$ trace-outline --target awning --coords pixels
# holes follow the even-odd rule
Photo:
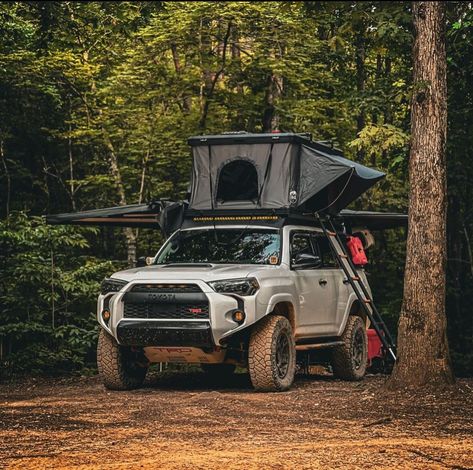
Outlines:
[[[360,228],[363,227],[372,230],[379,230],[392,229],[402,227],[407,227],[408,221],[408,215],[406,214],[389,212],[363,211],[356,211],[345,209],[340,212],[339,216],[344,222],[352,227],[356,227]]]
[[[78,225],[124,227],[133,227],[157,229],[165,228],[165,233],[169,234],[176,230],[182,225],[186,204],[181,202],[155,202],[148,204],[139,204],[106,208],[72,213],[66,213],[46,216],[46,223],[54,225]],[[353,227],[364,227],[373,230],[381,230],[407,226],[407,215],[399,213],[387,213],[371,211],[356,211],[345,209],[338,214],[337,219]]]
[[[53,225],[86,225],[101,226],[134,227],[160,228],[159,221],[159,215],[160,209],[152,204],[135,204],[130,205],[111,207],[71,213],[65,213],[46,216],[46,223]]]
[[[53,225],[77,225],[100,226],[143,228],[160,229],[167,235],[178,229],[182,224],[184,211],[186,206],[185,202],[176,202],[161,200],[145,204],[138,204],[112,207],[71,213],[66,213],[46,216],[46,223]]]

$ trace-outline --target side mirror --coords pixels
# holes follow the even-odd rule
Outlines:
[[[153,258],[151,257],[139,257],[136,262],[136,267],[145,267],[151,265],[153,261]]]
[[[295,258],[293,264],[293,268],[307,268],[312,267],[314,268],[318,267],[322,264],[322,260],[320,256],[315,255],[306,253],[299,253]]]

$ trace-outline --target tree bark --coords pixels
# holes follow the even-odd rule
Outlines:
[[[176,44],[172,43],[171,46],[171,51],[173,59],[175,69],[176,73],[179,78],[179,80],[182,75],[183,69],[179,56],[178,50]],[[182,99],[182,107],[185,114],[189,114],[191,107],[191,96],[186,89],[184,92]]]
[[[262,124],[263,132],[268,133],[280,130],[280,117],[277,111],[276,106],[282,95],[284,87],[284,81],[282,76],[272,71],[270,76],[268,78],[265,99],[265,107],[262,119]],[[275,51],[271,53],[275,60],[282,60],[283,54],[283,47],[279,43]]]
[[[116,187],[119,198],[119,204],[122,206],[127,205],[126,195],[117,156],[113,145],[106,131],[103,129],[104,142],[109,152],[110,171]],[[137,235],[133,229],[129,227],[125,227],[124,230],[127,246],[127,261],[129,266],[134,266],[136,263],[136,253]]]
[[[283,87],[283,80],[281,76],[273,73],[268,79],[268,83],[265,98],[266,107],[265,108],[262,121],[263,132],[267,133],[278,130],[280,125],[280,118],[275,106],[281,96]]]
[[[242,72],[241,54],[239,40],[240,35],[237,27],[235,25],[232,30],[231,47],[231,53],[232,61],[237,64],[238,69],[237,78],[237,82],[235,86],[235,89],[237,96],[242,97],[244,96],[244,89],[241,78]],[[240,131],[245,129],[245,123],[244,114],[242,106],[237,106],[237,113],[233,130]]]
[[[357,118],[357,136],[363,130],[366,125],[366,112],[364,102],[364,96],[366,85],[366,69],[365,65],[366,55],[366,43],[365,32],[366,28],[363,22],[359,26],[355,39],[356,52],[355,56],[356,70],[357,93],[360,100],[360,106]],[[360,149],[357,152],[358,161],[363,161],[365,154],[364,150]]]
[[[10,210],[11,188],[11,179],[9,170],[6,161],[6,157],[4,151],[4,143],[3,139],[0,139],[0,157],[5,173],[7,185],[6,198],[6,218],[8,219],[9,218]]]
[[[214,73],[212,73],[208,67],[204,65],[203,70],[203,80],[201,86],[200,98],[201,108],[201,113],[199,121],[199,128],[203,130],[205,129],[209,110],[210,103],[213,98],[214,92],[218,81],[225,71],[227,59],[227,50],[232,28],[232,22],[228,21],[225,35],[220,44],[218,50],[218,56],[221,56],[221,66],[219,70]],[[210,57],[211,55],[212,44],[207,30],[201,36],[201,55],[204,54]],[[209,58],[206,62],[210,62]],[[203,63],[206,61],[200,61]]]
[[[454,383],[446,332],[447,324],[445,310],[446,278],[446,171],[445,148],[447,125],[445,28],[445,2],[415,1],[413,5],[413,16],[416,35],[413,48],[414,66],[414,81],[411,114],[411,146],[409,166],[410,193],[409,198],[409,223],[403,304],[399,323],[398,358],[388,386],[392,388],[430,386]]]

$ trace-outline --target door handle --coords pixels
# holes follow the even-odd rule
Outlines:
[[[350,280],[349,282],[349,279],[344,279],[343,282],[343,284],[349,284]]]
[[[327,284],[327,280],[325,279],[320,279],[319,281],[319,285],[324,286]]]

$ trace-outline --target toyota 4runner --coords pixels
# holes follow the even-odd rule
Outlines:
[[[263,224],[230,225],[216,223],[179,229],[165,243],[154,258],[147,258],[147,265],[118,272],[103,281],[98,302],[98,320],[101,327],[98,346],[98,366],[106,388],[118,390],[136,388],[142,384],[150,363],[199,363],[205,372],[224,379],[238,366],[247,368],[254,388],[260,391],[283,391],[290,387],[294,379],[298,357],[308,352],[312,355],[323,354],[329,358],[335,376],[348,380],[361,380],[367,368],[367,328],[369,323],[350,284],[333,255],[328,238],[319,227],[288,224],[276,228]],[[360,268],[359,273],[367,287],[365,272]]]

